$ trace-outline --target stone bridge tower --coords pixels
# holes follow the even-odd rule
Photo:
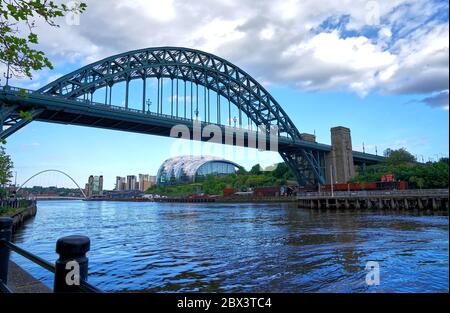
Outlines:
[[[326,158],[326,171],[325,169],[327,183],[330,183],[331,172],[332,170],[333,182],[336,183],[347,183],[351,179],[355,177],[355,170],[352,151],[351,133],[349,128],[339,126],[331,128],[331,141],[332,149]]]

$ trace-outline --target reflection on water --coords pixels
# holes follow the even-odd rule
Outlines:
[[[56,260],[55,243],[60,236],[82,234],[91,237],[91,250],[89,254],[89,282],[106,291],[145,290],[155,292],[219,291],[230,292],[448,292],[448,239],[449,231],[448,216],[380,211],[365,212],[335,211],[315,211],[282,204],[192,204],[59,201],[39,201],[37,216],[15,235],[15,243],[52,262]],[[51,287],[53,276],[14,253],[13,259]],[[367,261],[378,261],[380,265],[380,286],[365,285],[366,272],[365,267]]]

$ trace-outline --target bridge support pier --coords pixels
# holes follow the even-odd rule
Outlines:
[[[327,170],[326,173],[331,172],[327,177],[327,183],[331,183],[331,176],[333,176],[333,183],[347,183],[351,179],[355,177],[355,170],[353,156],[351,136],[350,129],[341,126],[331,128],[331,139],[332,151],[326,156],[325,165]]]

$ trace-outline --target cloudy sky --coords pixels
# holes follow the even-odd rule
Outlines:
[[[242,68],[265,86],[285,109],[302,132],[316,132],[319,142],[329,143],[329,128],[338,125],[349,126],[352,130],[354,148],[361,150],[363,141],[368,152],[374,152],[376,145],[379,153],[387,147],[405,147],[420,158],[435,158],[448,154],[449,23],[448,25],[448,1],[411,1],[395,0],[387,1],[323,0],[319,1],[265,0],[251,1],[219,0],[197,1],[175,0],[87,0],[88,9],[81,17],[73,16],[59,20],[60,28],[51,28],[38,20],[39,46],[54,63],[56,68],[35,73],[33,80],[14,80],[12,84],[34,89],[86,64],[117,53],[146,47],[165,46],[180,46],[196,48],[221,56]],[[23,129],[8,140],[7,149],[15,161],[19,182],[39,170],[49,167],[64,168],[84,184],[85,175],[102,173],[106,176],[107,186],[111,188],[115,176],[144,172],[154,174],[164,159],[170,156],[171,139],[70,126],[53,125],[35,122]],[[63,178],[47,178],[49,184],[67,185]],[[247,167],[256,162],[247,159],[240,162]],[[157,144],[161,151],[156,155],[150,150]]]

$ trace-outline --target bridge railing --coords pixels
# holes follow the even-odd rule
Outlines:
[[[407,190],[373,190],[351,191],[335,191],[332,193],[331,191],[311,192],[304,192],[298,193],[298,198],[311,197],[347,197],[384,196],[422,196],[426,197],[439,196],[448,197],[449,193],[449,189],[409,189]]]
[[[22,93],[25,92],[27,94],[31,94],[35,92],[36,91],[28,89],[16,87],[7,85],[8,86],[0,86],[0,91],[6,91],[18,93]]]
[[[8,285],[8,272],[10,251],[13,251],[54,274],[54,287],[53,291],[57,293],[66,292],[86,292],[97,293],[102,291],[87,282],[88,272],[88,259],[86,255],[90,248],[90,239],[85,236],[69,236],[58,239],[56,245],[56,252],[60,255],[54,264],[51,263],[21,248],[11,242],[13,219],[6,217],[0,217],[0,292],[7,293],[14,292]]]

